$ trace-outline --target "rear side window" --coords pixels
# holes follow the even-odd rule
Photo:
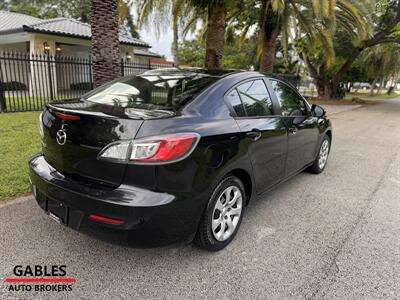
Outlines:
[[[230,103],[235,111],[238,117],[245,117],[246,115],[243,104],[240,98],[238,91],[235,89],[228,93],[227,98]]]
[[[230,103],[235,111],[238,117],[243,117],[247,116],[252,117],[265,116],[272,115],[272,102],[267,89],[263,80],[258,78],[257,80],[249,81],[242,84],[237,87],[228,94],[227,98]]]
[[[284,116],[302,116],[307,114],[306,106],[301,96],[292,88],[286,84],[282,82],[275,80],[270,79],[271,85],[276,95],[278,100],[281,107],[283,117]]]

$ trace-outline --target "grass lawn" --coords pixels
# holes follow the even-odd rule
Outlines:
[[[42,110],[44,106],[48,101],[48,97],[32,97],[26,96],[28,97],[6,97],[6,103],[7,111],[16,111],[31,110],[29,111],[36,110]]]
[[[399,97],[400,97],[400,94],[396,92],[394,92],[390,95],[389,95],[385,92],[371,97],[368,90],[368,92],[366,93],[352,93],[346,94],[346,99],[357,98],[364,100],[384,100],[393,99]]]
[[[344,105],[367,104],[373,104],[380,100],[385,100],[394,99],[400,97],[400,92],[395,92],[390,95],[385,94],[387,93],[382,93],[378,95],[370,96],[369,91],[367,92],[351,93],[347,93],[345,99],[330,100],[311,98],[308,100],[311,104],[326,105]]]
[[[39,112],[24,112],[22,113],[14,113],[0,114],[0,200],[19,195],[30,191],[28,176],[28,170],[27,161],[31,156],[40,151],[40,142],[38,126],[38,120]]]
[[[379,94],[375,95],[371,97],[370,95],[370,91],[368,90],[360,90],[359,92],[355,93],[354,92],[350,93],[346,93],[345,100],[348,102],[355,98],[354,102],[358,102],[358,100],[364,100],[368,101],[373,100],[385,100],[394,99],[400,97],[400,91],[396,91],[389,95],[386,93],[386,89]],[[304,89],[300,89],[301,94],[304,96],[310,97],[310,99],[314,99],[318,97],[316,90]],[[340,103],[343,104],[349,104],[347,103]],[[353,103],[348,103],[351,104],[355,104]]]

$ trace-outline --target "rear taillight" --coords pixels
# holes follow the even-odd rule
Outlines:
[[[121,141],[110,144],[101,151],[99,155],[99,159],[103,159],[126,163],[130,162],[140,164],[159,164],[175,162],[183,159],[190,155],[196,146],[200,138],[200,136],[196,133],[178,133],[176,134],[164,135],[138,139],[131,141]]]

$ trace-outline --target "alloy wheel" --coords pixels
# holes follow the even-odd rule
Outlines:
[[[242,193],[238,187],[234,186],[229,186],[221,193],[215,205],[212,216],[212,222],[211,226],[213,235],[215,239],[221,242],[230,238],[235,231],[238,225],[239,220],[242,213],[243,201],[243,197]]]
[[[325,139],[322,144],[320,149],[319,156],[318,165],[320,169],[323,169],[325,166],[328,158],[329,152],[329,140],[327,139]]]

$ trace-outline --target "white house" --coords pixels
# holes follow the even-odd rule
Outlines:
[[[43,53],[45,46],[49,47],[50,52],[71,56],[82,57],[88,57],[90,44],[91,32],[90,25],[73,19],[65,18],[58,18],[45,20],[22,14],[9,12],[0,10],[0,51],[9,51],[39,53]],[[129,58],[138,63],[148,63],[149,59],[154,57],[159,59],[160,55],[149,51],[150,45],[138,39],[132,37],[128,34],[120,31],[120,49],[122,58]]]
[[[91,31],[90,25],[70,18],[59,18],[43,20],[32,16],[4,11],[0,11],[0,53],[13,52],[31,54],[43,54],[46,50],[49,54],[79,58],[89,58]],[[119,38],[121,58],[125,59],[136,64],[140,64],[149,65],[151,59],[160,58],[160,55],[150,51],[151,46],[144,42],[129,35],[121,30]],[[39,71],[33,69],[41,67],[39,65],[26,62],[27,66],[22,66],[22,69],[28,70],[29,76],[21,76],[19,72],[10,72],[4,75],[7,62],[3,60],[3,65],[0,75],[8,81],[15,81],[22,82],[29,87],[30,94],[35,93],[35,76]],[[64,82],[63,77],[66,71],[61,66],[55,67],[50,71],[54,79],[53,87],[55,92],[69,87],[63,85]],[[77,82],[88,75],[81,72],[74,77]],[[40,72],[44,78],[48,78],[46,68],[41,68]],[[43,85],[48,85],[48,82],[44,82]]]

